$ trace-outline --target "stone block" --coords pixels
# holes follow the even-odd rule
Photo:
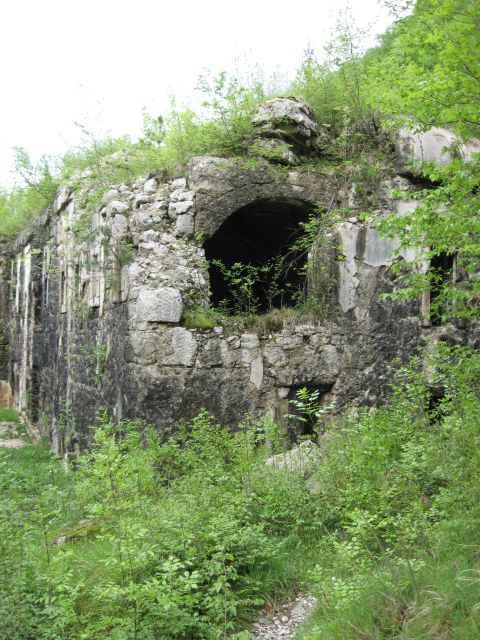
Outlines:
[[[188,330],[182,327],[175,327],[170,332],[172,354],[163,358],[163,364],[168,365],[177,365],[191,367],[194,365],[197,351],[197,343],[191,331]]]
[[[143,187],[143,191],[148,194],[155,194],[158,189],[158,184],[155,178],[151,178],[144,183]]]
[[[266,359],[269,366],[274,367],[282,367],[286,365],[288,361],[288,359],[285,353],[281,348],[273,346],[269,346],[264,349],[264,355]]]
[[[115,189],[116,188],[112,188],[107,190],[104,194],[101,199],[102,203],[106,205],[113,200],[119,199],[120,195],[119,190]]]
[[[184,178],[179,178],[172,181],[171,186],[172,191],[179,189],[184,189],[186,186],[186,179]]]
[[[170,202],[172,203],[182,201],[193,200],[195,195],[193,191],[186,191],[182,189],[177,189],[170,194]]]
[[[187,237],[192,235],[194,229],[193,216],[187,214],[179,215],[176,221],[176,228],[177,232],[181,235],[187,236]]]
[[[153,364],[156,360],[156,351],[157,341],[156,336],[152,332],[136,331],[132,331],[130,335],[130,342],[134,358],[138,364],[147,365]]]
[[[106,211],[107,215],[112,216],[116,214],[123,214],[127,212],[130,208],[128,204],[119,200],[112,200],[107,204]]]
[[[207,340],[199,356],[198,361],[199,366],[204,367],[221,367],[229,364],[229,350],[226,341],[218,337],[214,337]]]
[[[146,204],[153,202],[154,198],[154,196],[150,194],[142,193],[135,197],[135,205],[138,209],[139,205]]]
[[[188,212],[192,209],[194,205],[193,201],[187,201],[178,202],[170,204],[168,212],[169,216],[173,218],[179,216]]]
[[[128,220],[125,215],[118,214],[113,218],[112,227],[112,232],[114,236],[118,236],[126,234],[128,230]]]
[[[136,304],[136,314],[139,321],[148,322],[155,322],[172,323],[179,322],[182,314],[183,308],[182,300],[180,292],[175,289],[167,287],[159,287],[155,289],[149,289],[143,288],[139,292]]]
[[[250,382],[254,385],[257,390],[260,390],[263,384],[263,359],[261,356],[257,356],[252,362],[251,365]]]

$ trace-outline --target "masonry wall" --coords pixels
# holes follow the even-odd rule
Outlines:
[[[302,386],[320,390],[325,404],[334,401],[337,411],[347,404],[374,405],[385,399],[395,359],[406,360],[431,336],[451,334],[452,340],[465,341],[467,333],[452,328],[433,329],[420,328],[418,303],[390,303],[380,297],[395,285],[390,266],[395,258],[395,243],[387,243],[355,217],[355,205],[340,172],[311,173],[274,167],[261,160],[253,170],[238,162],[215,158],[197,158],[188,166],[184,176],[167,183],[153,177],[127,185],[113,185],[90,218],[78,203],[81,197],[66,186],[59,191],[54,204],[3,253],[2,315],[8,338],[3,360],[4,376],[12,385],[15,405],[50,439],[55,450],[63,452],[87,445],[98,408],[103,406],[116,417],[144,418],[165,432],[205,407],[234,428],[246,415],[270,414],[282,421],[295,390]],[[326,209],[350,204],[353,212],[332,231],[331,251],[325,255],[330,292],[322,318],[287,315],[282,326],[241,332],[219,326],[208,330],[186,328],[183,324],[185,309],[209,306],[209,274],[202,244],[236,211],[259,200],[276,200]],[[391,187],[409,183],[397,177],[378,186],[379,215],[395,206],[388,197]]]

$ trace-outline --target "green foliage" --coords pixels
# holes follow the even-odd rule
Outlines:
[[[257,312],[259,302],[254,292],[254,288],[260,277],[268,267],[264,266],[256,266],[252,264],[245,264],[241,262],[236,262],[229,266],[225,265],[220,259],[211,260],[211,264],[217,268],[221,274],[228,288],[231,298],[232,309],[230,310],[235,314],[247,314]],[[228,311],[228,303],[226,300],[221,307]]]
[[[357,410],[330,424],[320,442],[321,460],[310,466],[310,478],[264,465],[265,457],[280,451],[281,433],[269,417],[256,421],[246,418],[234,434],[205,411],[178,429],[176,435],[164,440],[139,420],[114,423],[104,414],[91,435],[91,450],[77,459],[74,473],[68,473],[40,447],[0,451],[1,595],[0,637],[30,640],[109,637],[131,639],[219,638],[245,629],[246,620],[267,599],[281,596],[307,582],[320,601],[303,639],[377,637],[432,638],[440,628],[449,629],[447,637],[476,638],[480,589],[476,564],[480,518],[478,485],[479,445],[480,356],[473,351],[441,345],[424,354],[425,366],[418,359],[399,369],[389,402],[378,410]],[[318,397],[303,391],[297,400],[301,418],[317,420]],[[433,405],[430,389],[442,389],[444,396]]]
[[[0,406],[0,422],[6,422],[16,424],[20,422],[20,417],[17,411],[13,409],[9,409]]]
[[[216,153],[222,155],[243,155],[248,151],[253,130],[252,118],[256,107],[266,99],[263,83],[257,78],[250,79],[249,83],[244,85],[239,79],[229,77],[225,72],[221,72],[217,77],[201,76],[197,88],[206,96],[202,106],[206,110],[208,121],[209,145],[213,145]]]
[[[360,637],[431,638],[441,629],[449,630],[445,637],[474,638],[477,632],[480,591],[475,560],[479,542],[478,527],[480,520],[477,482],[479,427],[477,409],[480,390],[480,359],[477,353],[462,348],[450,349],[441,344],[427,357],[428,376],[417,359],[399,370],[391,398],[386,406],[377,410],[352,413],[344,418],[342,428],[329,426],[323,447],[321,464],[310,481],[317,494],[319,512],[328,532],[320,544],[317,563],[310,575],[320,602],[315,616],[301,637],[307,639],[352,639]],[[431,388],[442,389],[444,394],[435,406],[431,400]]]
[[[289,405],[294,409],[294,413],[286,414],[285,418],[304,423],[307,427],[307,433],[316,433],[318,437],[320,429],[320,422],[327,412],[331,411],[334,407],[332,404],[326,407],[320,403],[320,394],[319,390],[310,391],[307,387],[303,387],[297,390],[295,399],[289,401]]]
[[[52,202],[59,183],[55,167],[50,160],[44,157],[35,166],[24,149],[17,147],[15,151],[15,159],[14,170],[20,181],[8,192],[0,187],[0,237],[12,237],[18,234],[25,226],[31,222],[32,218],[42,212],[45,207]]]
[[[434,126],[449,126],[465,137],[480,135],[480,123],[478,115],[480,111],[480,67],[476,52],[480,45],[480,8],[477,2],[466,2],[462,0],[418,0],[411,15],[396,23],[391,31],[384,36],[382,46],[367,57],[372,70],[369,83],[372,102],[381,105],[385,113],[397,115],[399,122],[417,125],[424,129]]]
[[[277,427],[270,420],[246,421],[235,435],[220,425],[205,410],[163,444],[155,433],[139,421],[123,421],[116,426],[106,415],[99,416],[99,424],[92,432],[92,448],[75,462],[75,475],[65,473],[43,450],[33,448],[0,454],[0,516],[2,525],[8,521],[2,540],[3,550],[2,615],[0,637],[48,639],[87,638],[219,638],[240,628],[244,618],[278,588],[286,588],[283,567],[290,572],[292,581],[299,578],[290,565],[300,538],[309,544],[307,511],[312,502],[300,479],[263,465],[264,456],[279,449]],[[27,463],[35,469],[30,474]]]
[[[222,314],[217,310],[213,308],[194,308],[196,309],[185,310],[183,317],[183,322],[185,327],[189,329],[212,329],[216,326],[220,325],[223,319]]]
[[[480,44],[480,10],[478,3],[459,0],[423,0],[416,3],[411,14],[398,22],[383,37],[382,45],[364,55],[362,64],[367,71],[365,88],[371,103],[382,107],[385,127],[388,121],[423,130],[433,126],[448,126],[464,139],[480,135],[479,107],[480,69],[476,51]],[[414,249],[418,257],[410,264],[398,263],[393,267],[401,277],[402,286],[392,296],[398,299],[416,298],[423,290],[435,291],[431,312],[445,323],[455,316],[475,319],[478,315],[478,295],[479,231],[477,221],[480,166],[478,156],[467,162],[458,158],[458,148],[450,151],[457,159],[448,166],[425,165],[416,167],[418,174],[432,183],[430,188],[415,194],[420,206],[406,217],[391,215],[382,220],[372,220],[382,234],[390,238],[400,237],[402,249]],[[430,262],[443,255],[454,256],[456,261],[455,277],[446,278],[434,268],[427,269]]]
[[[455,160],[448,166],[422,165],[422,173],[438,186],[411,195],[400,192],[399,197],[415,198],[419,206],[411,212],[401,216],[393,214],[383,219],[371,218],[380,233],[387,237],[400,239],[402,249],[414,249],[417,257],[408,265],[399,262],[394,268],[401,276],[402,287],[393,293],[393,298],[406,299],[417,297],[424,290],[435,289],[438,294],[433,302],[432,314],[442,316],[443,321],[449,321],[454,316],[474,319],[478,317],[478,300],[480,296],[480,277],[478,270],[480,259],[480,224],[478,216],[480,179],[480,156],[476,155],[472,161]],[[444,277],[433,269],[425,270],[424,266],[440,255],[456,256],[456,276]]]
[[[370,90],[369,85],[370,71],[363,58],[365,33],[356,28],[347,12],[343,12],[339,17],[334,35],[325,48],[321,64],[312,50],[306,50],[299,70],[290,90],[293,94],[305,100],[313,108],[319,123],[324,132],[321,142],[325,152],[331,157],[343,160],[366,150],[384,148],[389,141],[380,127],[381,114],[377,105],[370,100]]]

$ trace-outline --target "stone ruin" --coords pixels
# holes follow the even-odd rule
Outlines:
[[[323,404],[335,403],[336,411],[347,405],[376,405],[385,399],[397,359],[405,361],[430,339],[443,339],[461,343],[472,342],[471,332],[452,325],[431,327],[427,296],[416,302],[392,302],[381,297],[396,285],[391,262],[413,257],[398,254],[397,242],[381,239],[374,228],[359,221],[355,190],[348,185],[348,166],[328,165],[315,171],[301,165],[306,159],[322,153],[322,135],[307,105],[291,99],[277,99],[261,107],[255,121],[256,161],[207,157],[194,158],[179,177],[168,182],[154,175],[128,184],[112,185],[91,217],[86,219],[77,194],[69,185],[60,188],[53,204],[12,244],[1,247],[3,339],[2,392],[52,443],[53,449],[62,453],[88,445],[88,424],[94,424],[98,407],[104,407],[117,418],[143,418],[165,432],[183,419],[193,418],[203,406],[232,428],[247,416],[269,415],[286,425],[289,403],[301,386],[319,392]],[[184,319],[192,309],[205,309],[229,295],[211,264],[214,259],[259,263],[285,253],[300,226],[314,211],[325,212],[342,207],[352,211],[328,233],[328,241],[310,249],[308,260],[319,263],[323,277],[317,284],[311,274],[303,285],[322,300],[322,314],[283,313],[275,323],[260,323],[252,330],[226,326],[192,328]],[[404,131],[400,146],[400,172],[375,186],[378,215],[395,210],[400,213],[416,205],[414,201],[391,201],[391,188],[414,188],[406,174],[405,157],[415,151],[416,137]],[[87,219],[88,233],[78,236]],[[272,159],[271,150],[281,151]]]

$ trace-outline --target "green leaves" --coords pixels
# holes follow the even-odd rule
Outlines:
[[[435,125],[452,127],[463,137],[480,136],[480,65],[477,53],[480,43],[480,8],[477,2],[465,2],[461,0],[419,0],[411,15],[396,23],[391,32],[386,34],[383,46],[376,51],[372,51],[367,57],[372,69],[370,80],[372,90],[371,97],[389,114],[395,114],[401,122],[420,126],[425,129]]]
[[[384,237],[400,239],[400,249],[415,249],[416,257],[411,264],[397,264],[397,271],[401,276],[401,287],[394,292],[393,297],[399,299],[414,298],[427,289],[435,292],[433,314],[441,312],[444,321],[449,321],[453,316],[474,319],[478,317],[479,310],[477,301],[480,296],[480,277],[478,270],[480,258],[480,155],[475,155],[472,161],[454,160],[447,166],[423,164],[421,173],[437,185],[413,194],[400,194],[401,197],[414,198],[419,207],[404,215],[391,214],[383,219],[371,217],[371,221]],[[455,261],[455,271],[445,275],[435,268],[426,269],[430,264],[435,265],[442,256],[451,256]]]

